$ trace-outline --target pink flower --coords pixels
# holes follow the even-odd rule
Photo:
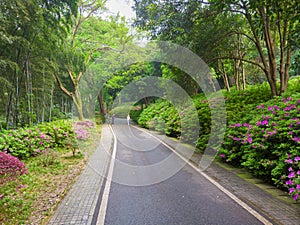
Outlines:
[[[225,158],[225,154],[220,154],[220,158]]]
[[[293,181],[289,180],[287,182],[286,180],[286,185],[293,185],[295,183]]]
[[[295,202],[298,198],[300,196],[298,195],[300,194],[296,194],[293,198]]]
[[[290,188],[289,190],[289,194],[291,194],[295,192],[295,189],[294,188]]]
[[[261,105],[256,107],[259,109],[263,109],[264,108],[264,104]]]
[[[298,156],[297,156],[293,159],[297,162],[300,161],[300,157]]]
[[[295,136],[295,137],[292,138],[292,140],[297,141],[295,142],[300,143],[300,138]]]
[[[295,173],[293,172],[291,172],[288,176],[288,178],[294,178],[295,177]]]
[[[297,184],[296,187],[296,189],[300,190],[300,184]]]

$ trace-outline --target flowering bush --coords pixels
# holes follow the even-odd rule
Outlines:
[[[28,171],[23,162],[22,162],[17,158],[9,154],[4,152],[0,152],[0,185],[5,183],[5,182],[14,180],[18,177],[23,174],[28,174]]]
[[[5,130],[1,131],[0,138],[0,152],[5,152],[17,157],[20,159],[23,159],[40,154],[45,150],[52,148],[61,147],[65,147],[66,143],[65,142],[66,138],[74,139],[75,135],[70,121],[56,121],[54,122],[41,124],[37,126],[33,127],[23,128],[19,128],[16,130]]]
[[[73,124],[74,130],[75,130],[76,138],[80,140],[85,140],[89,139],[90,135],[90,130],[95,127],[95,126],[94,122],[90,121],[78,121]]]
[[[220,151],[220,158],[235,165],[242,165],[250,171],[256,176],[261,178],[268,182],[273,183],[280,187],[284,187],[281,177],[286,171],[285,159],[288,153],[294,155],[299,154],[300,146],[299,147],[300,139],[300,120],[299,116],[300,106],[300,93],[291,97],[283,98],[279,97],[260,105],[247,116],[240,123],[236,123],[229,125],[223,145]]]
[[[284,175],[282,178],[285,180],[285,184],[288,189],[289,193],[293,198],[296,202],[299,198],[300,192],[300,156],[293,157],[292,158],[290,154],[288,154],[288,159],[285,160],[285,161],[288,166],[288,175]]]

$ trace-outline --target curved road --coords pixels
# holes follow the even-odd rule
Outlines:
[[[126,120],[117,119],[115,123],[112,127],[117,140],[115,160],[111,160],[111,167],[109,172],[112,176],[112,183],[109,178],[106,182],[106,190],[103,196],[98,219],[95,224],[118,225],[201,225],[207,224],[234,225],[242,225],[271,224],[261,216],[257,218],[250,213],[203,176],[191,166],[178,157],[174,157],[173,152],[159,141],[141,130],[126,124]],[[175,168],[179,170],[174,174],[168,173]],[[171,159],[171,163],[164,163]]]

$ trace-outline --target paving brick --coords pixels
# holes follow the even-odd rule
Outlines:
[[[108,154],[110,151],[112,140],[112,135],[108,126],[104,124],[102,131],[102,137],[98,147],[90,158],[88,163],[86,167],[65,197],[48,223],[48,225],[67,224],[86,225],[91,223],[94,212],[99,195],[101,186],[103,181],[105,172],[107,167],[108,159]]]

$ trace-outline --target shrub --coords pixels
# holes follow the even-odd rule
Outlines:
[[[94,128],[95,126],[94,122],[87,120],[86,121],[82,121],[74,122],[74,124],[73,125],[75,130],[76,138],[80,140],[85,140],[89,139],[90,135],[90,129]]]
[[[300,147],[299,145],[300,141],[300,120],[298,116],[300,108],[300,94],[295,94],[294,96],[285,98],[278,97],[263,104],[258,105],[256,109],[252,110],[244,119],[241,123],[234,123],[230,125],[227,130],[223,145],[220,151],[221,158],[234,165],[242,165],[250,171],[256,176],[264,179],[265,181],[270,182],[282,187],[281,176],[286,173],[285,158],[286,154],[295,154],[299,153]]]
[[[24,174],[28,174],[28,171],[23,162],[22,162],[17,158],[9,154],[4,152],[0,152],[0,185],[5,183],[5,182],[14,180],[19,177],[19,176]]]
[[[75,139],[75,134],[72,125],[71,121],[56,121],[54,122],[40,124],[34,127],[20,128],[16,130],[3,130],[0,135],[0,151],[9,153],[14,156],[20,159],[24,159],[41,154],[45,150],[51,148],[56,149],[54,148],[60,147],[62,148],[66,146],[65,140],[67,139],[71,141]]]
[[[285,161],[285,162],[288,166],[288,174],[283,176],[282,179],[285,180],[285,185],[288,189],[289,194],[292,196],[295,201],[296,201],[299,199],[300,191],[300,157],[299,155],[295,156],[290,156],[292,155],[288,154],[288,158]]]

